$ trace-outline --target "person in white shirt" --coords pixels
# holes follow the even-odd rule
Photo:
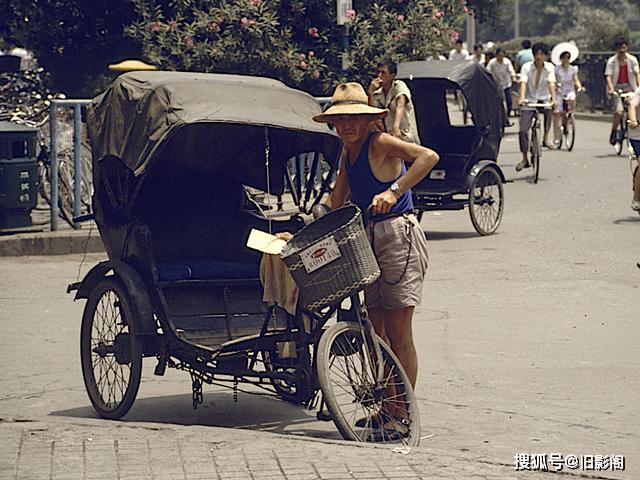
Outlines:
[[[519,141],[522,160],[516,166],[516,172],[530,166],[528,159],[528,150],[529,146],[528,131],[530,127],[535,113],[535,109],[527,109],[525,103],[550,103],[550,107],[544,109],[544,128],[543,145],[549,148],[548,137],[552,119],[552,110],[556,104],[556,78],[553,64],[546,61],[549,51],[548,45],[541,43],[535,43],[532,48],[534,55],[534,61],[525,63],[522,67],[520,74],[519,94],[518,103],[521,107],[519,131]]]
[[[478,44],[474,45],[474,55],[470,56],[468,60],[479,64],[484,66],[485,64],[485,55],[483,51],[483,47],[482,44]]]
[[[488,62],[487,68],[492,74],[496,82],[503,93],[506,104],[506,110],[507,118],[511,113],[512,107],[511,86],[516,77],[515,70],[510,59],[506,58],[505,50],[501,48],[496,48],[495,57]],[[506,118],[505,117],[506,126],[511,126]]]
[[[636,92],[629,102],[629,127],[628,134],[630,143],[636,156],[640,158],[640,124],[639,126],[637,111],[640,104],[640,90],[636,90]],[[635,211],[640,212],[640,175],[639,170],[637,167],[634,172],[633,195],[631,208]]]
[[[579,70],[578,66],[572,65],[570,62],[575,59],[570,51],[565,51],[560,54],[560,65],[556,65],[555,70],[556,79],[559,85],[558,90],[559,98],[556,106],[554,110],[554,146],[558,146],[560,142],[560,120],[565,106],[566,101],[568,112],[575,111],[576,101],[576,88],[578,92],[584,91],[584,88],[579,78]]]
[[[449,56],[449,60],[453,60],[462,61],[469,59],[469,52],[463,48],[463,43],[461,39],[457,39],[454,46],[455,48],[450,51]]]
[[[634,56],[628,53],[628,41],[623,37],[619,37],[614,44],[616,54],[609,58],[605,67],[605,74],[607,85],[607,91],[608,95],[613,95],[615,91],[619,90],[625,93],[636,91],[640,85],[640,71],[638,59]],[[622,117],[623,107],[622,102],[620,97],[612,97],[613,117],[610,139],[611,146],[615,144],[617,140],[617,131]]]

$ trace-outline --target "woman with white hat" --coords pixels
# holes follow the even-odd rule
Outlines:
[[[416,382],[418,363],[412,335],[412,320],[414,309],[421,301],[423,281],[427,266],[426,238],[414,214],[410,189],[426,176],[439,159],[437,153],[417,144],[406,142],[387,133],[372,131],[369,124],[385,115],[388,110],[368,105],[368,95],[359,83],[344,83],[336,87],[330,107],[321,115],[314,117],[314,121],[333,124],[343,143],[341,168],[334,189],[326,202],[330,209],[341,208],[350,193],[352,201],[364,212],[371,208],[371,217],[366,227],[382,273],[379,280],[365,290],[365,300],[370,318],[378,335],[386,341],[397,355],[414,387]],[[407,170],[404,161],[412,164]]]
[[[571,64],[578,56],[579,50],[575,44],[568,42],[564,42],[556,45],[553,49],[551,55],[552,62],[556,65],[555,70],[556,79],[559,84],[557,92],[560,100],[556,104],[554,111],[554,144],[557,148],[560,143],[560,130],[559,125],[565,102],[567,103],[569,112],[575,111],[576,102],[576,87],[578,92],[585,90],[579,78],[579,67]]]

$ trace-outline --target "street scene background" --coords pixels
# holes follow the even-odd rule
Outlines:
[[[105,255],[0,257],[0,319],[4,332],[0,341],[0,434],[4,440],[0,454],[2,478],[73,478],[90,478],[102,471],[105,478],[116,478],[116,466],[143,469],[130,478],[159,478],[154,455],[165,456],[172,469],[166,478],[215,478],[209,449],[233,457],[233,476],[259,479],[260,468],[237,455],[284,460],[276,474],[283,478],[508,478],[533,479],[553,475],[513,469],[516,453],[578,455],[625,455],[625,471],[569,471],[576,475],[632,479],[640,477],[640,417],[638,412],[640,352],[637,347],[640,276],[638,239],[640,234],[640,217],[630,209],[631,179],[627,158],[617,156],[607,142],[608,124],[579,119],[575,151],[543,151],[539,184],[531,184],[527,170],[517,174],[513,168],[519,157],[515,127],[507,130],[498,162],[510,180],[505,186],[506,207],[502,224],[494,235],[480,238],[472,228],[467,211],[427,213],[421,223],[429,239],[430,266],[422,304],[416,311],[414,328],[420,363],[417,388],[423,433],[422,445],[407,455],[383,449],[365,449],[329,443],[341,439],[333,424],[316,421],[314,413],[273,398],[240,393],[236,403],[230,390],[205,385],[204,402],[196,411],[191,408],[191,382],[186,374],[169,369],[164,377],[153,377],[154,361],[146,361],[141,389],[132,410],[122,423],[97,420],[84,391],[79,358],[79,330],[83,304],[65,293],[66,285],[76,280]],[[135,460],[114,452],[113,441],[119,438],[122,445],[130,442]],[[175,453],[180,441],[195,458],[189,462]],[[16,466],[18,449],[24,449],[19,470]],[[52,442],[67,447],[53,451]],[[188,469],[198,464],[199,473]]]

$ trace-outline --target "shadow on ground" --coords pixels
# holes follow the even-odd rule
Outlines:
[[[191,395],[176,395],[140,398],[136,400],[134,406],[122,421],[159,423],[165,424],[210,426],[269,432],[291,435],[340,440],[342,438],[332,422],[324,422],[316,419],[316,410],[307,411],[304,407],[290,404],[275,397],[238,393],[238,401],[234,402],[232,393],[222,392],[205,392],[203,403],[193,410]],[[80,419],[99,418],[91,406],[50,412],[54,416],[67,417]]]
[[[482,238],[471,226],[471,230],[462,232],[458,231],[425,231],[428,241],[437,241],[454,239],[473,238]]]

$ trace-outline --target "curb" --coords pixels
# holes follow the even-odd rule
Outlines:
[[[4,237],[0,237],[0,257],[36,255],[63,255],[81,253],[98,253],[105,252],[104,245],[96,228],[82,230],[73,230],[57,232],[49,232],[16,234]]]
[[[576,119],[611,123],[613,116],[607,113],[593,113],[581,112],[575,111],[574,115]]]

